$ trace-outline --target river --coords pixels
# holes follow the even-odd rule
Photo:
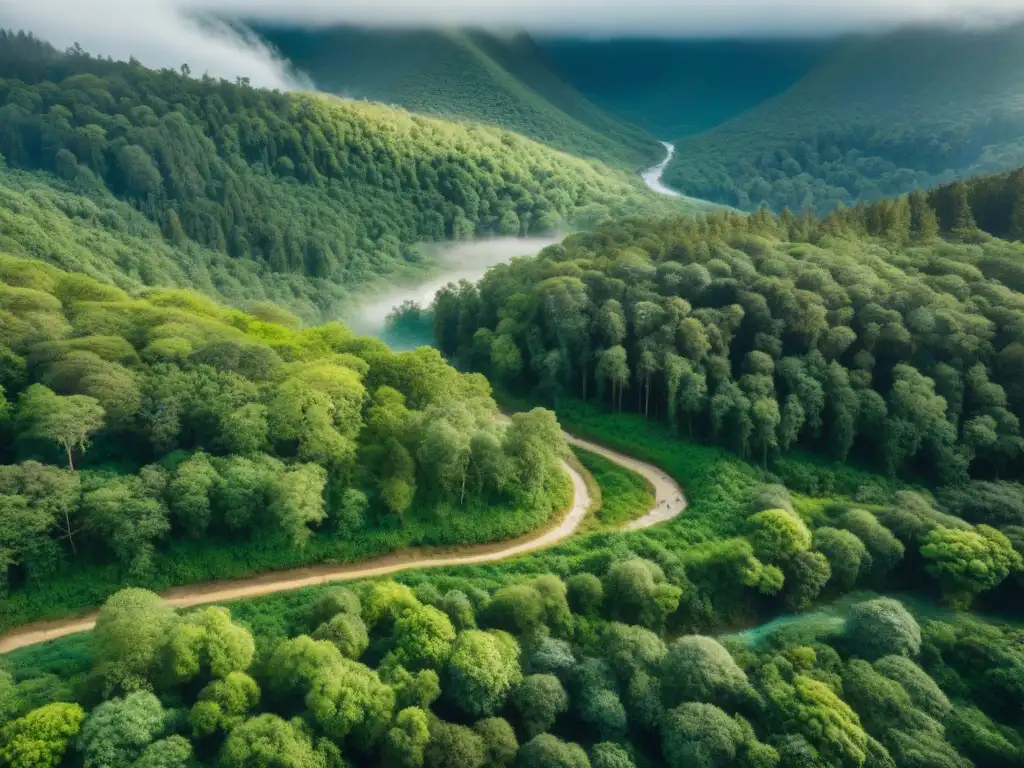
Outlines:
[[[440,270],[423,281],[393,286],[371,295],[354,305],[342,319],[357,332],[382,338],[397,349],[407,349],[423,344],[431,344],[433,340],[427,332],[399,335],[388,333],[386,319],[394,308],[410,300],[424,308],[429,307],[436,293],[448,283],[463,280],[476,283],[491,266],[510,261],[515,256],[533,256],[545,247],[560,241],[560,236],[516,237],[482,238],[468,242],[424,245],[429,259],[439,266]],[[651,191],[670,196],[681,196],[661,182],[661,176],[674,154],[674,145],[662,141],[667,154],[660,163],[642,172],[641,176]]]
[[[669,196],[681,196],[681,193],[666,186],[661,180],[664,171],[672,159],[675,150],[674,145],[667,142],[661,142],[666,149],[666,156],[660,163],[642,172],[641,176],[649,188],[657,193]]]
[[[386,319],[394,308],[410,300],[424,308],[429,307],[436,293],[448,283],[464,280],[476,283],[492,266],[507,262],[518,256],[533,256],[544,248],[560,241],[560,236],[512,237],[482,238],[468,242],[422,245],[428,252],[428,258],[440,267],[440,271],[420,282],[392,286],[368,297],[355,305],[346,314],[343,320],[357,332],[382,338],[396,348],[408,348],[422,344],[431,344],[433,340],[426,335],[422,338],[388,338],[386,334]]]

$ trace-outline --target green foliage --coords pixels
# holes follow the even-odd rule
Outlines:
[[[78,704],[55,703],[33,710],[24,716],[7,724],[0,732],[0,757],[12,768],[56,768],[61,762],[70,742],[78,733],[86,714]]]
[[[782,478],[808,494],[839,492],[877,504],[890,485],[856,469],[789,461],[795,450],[807,449],[841,463],[870,462],[887,473],[953,483],[1014,469],[1022,446],[1019,423],[1024,407],[1012,370],[1016,343],[996,332],[1021,306],[1012,266],[1020,247],[991,237],[970,245],[935,238],[923,243],[892,234],[884,221],[910,211],[909,198],[833,212],[826,218],[719,213],[693,218],[636,219],[605,225],[594,233],[574,235],[534,257],[490,270],[477,286],[452,287],[438,295],[433,308],[435,341],[445,355],[498,378],[505,388],[558,404],[570,396],[590,400],[612,412],[628,409],[662,421],[672,432],[713,441],[766,466],[776,455]],[[495,345],[514,343],[522,363],[515,376],[498,369],[507,351]],[[917,297],[907,304],[895,298],[909,293]]]
[[[1013,73],[1018,65],[1022,26],[1009,23],[977,35],[925,27],[910,28],[840,41],[796,83],[739,116],[704,133],[681,139],[664,181],[688,194],[751,210],[765,204],[779,211],[786,206],[798,211],[809,205],[823,211],[836,206],[929,187],[958,178],[1020,166],[1021,154],[1019,120]],[[889,225],[895,229],[921,228],[920,220],[909,217]],[[973,86],[985,81],[984,90]]]
[[[686,703],[668,712],[662,725],[663,750],[669,766],[676,768],[695,766],[699,768],[712,768],[731,765],[739,761],[746,734],[741,724],[714,705],[703,703]]]
[[[596,614],[600,609],[604,600],[604,592],[602,583],[598,577],[590,573],[579,573],[572,576],[566,580],[567,598],[572,609],[577,613],[585,615]]]
[[[979,525],[976,531],[951,529],[938,526],[928,534],[921,552],[926,561],[926,569],[940,581],[948,599],[955,604],[967,608],[976,594],[996,586],[1011,572],[1024,569],[1024,559],[1014,549],[1008,538],[999,531],[986,525]]]
[[[846,591],[852,588],[857,581],[867,557],[867,550],[863,542],[852,532],[825,526],[815,530],[813,538],[815,549],[825,555],[829,563],[831,574],[829,583],[839,590]]]
[[[214,680],[200,691],[197,702],[190,711],[189,719],[195,735],[200,736],[210,735],[218,730],[229,732],[236,726],[242,723],[246,717],[258,704],[260,697],[259,685],[250,677],[243,672],[232,671],[223,679]]]
[[[653,490],[645,479],[639,475],[626,471],[620,466],[597,454],[582,449],[574,449],[575,454],[586,469],[594,478],[601,490],[601,504],[595,517],[599,525],[593,527],[597,530],[611,530],[619,528],[649,511],[654,505],[654,497]]]
[[[567,711],[569,703],[569,699],[559,679],[551,674],[533,674],[525,677],[513,693],[512,700],[519,714],[527,739],[550,730],[558,715]]]
[[[562,741],[557,737],[550,734],[540,734],[522,745],[519,752],[518,764],[524,768],[590,768],[590,762],[584,750],[578,744]]]
[[[328,30],[259,29],[260,34],[284,54],[291,63],[312,77],[320,89],[401,106],[416,112],[499,125],[573,155],[599,159],[613,165],[637,167],[650,164],[659,157],[660,147],[649,134],[600,110],[581,95],[548,62],[544,52],[525,32],[507,36],[479,30],[400,30],[387,32],[351,27],[333,27]]]
[[[174,612],[157,596],[144,590],[130,588],[118,592],[107,600],[99,612],[92,638],[93,656],[108,691],[118,689],[129,691],[147,687],[160,660],[160,651],[167,639],[168,632],[175,622]]]
[[[122,698],[115,698],[101,704],[93,710],[83,724],[77,739],[77,744],[86,768],[128,768],[165,729],[166,714],[159,700],[152,693],[139,691]]]
[[[511,764],[517,756],[519,747],[514,730],[508,722],[502,718],[493,717],[480,720],[474,724],[473,729],[483,740],[486,754],[484,764],[485,768],[500,768]]]
[[[188,768],[192,765],[193,751],[192,747],[188,740],[179,735],[173,735],[167,738],[154,742],[147,747],[138,760],[134,763],[133,768]]]
[[[74,220],[76,210],[95,212],[99,225],[67,224],[59,228],[66,238],[69,227],[99,230],[108,242],[107,252],[80,263],[109,273],[120,270],[116,246],[142,245],[137,265],[120,283],[223,289],[243,300],[292,297],[292,304],[310,319],[336,314],[342,286],[351,287],[412,265],[414,243],[492,233],[511,234],[551,231],[569,221],[596,222],[613,210],[666,209],[677,205],[643,189],[639,180],[592,160],[572,157],[498,127],[433,119],[377,104],[312,94],[270,92],[208,78],[188,78],[171,69],[156,71],[77,53],[62,56],[40,43],[20,45],[16,35],[4,33],[5,80],[0,95],[9,128],[0,142],[7,168],[36,172],[17,183],[45,189],[46,210],[28,214],[15,207],[5,214],[4,230],[30,252],[42,220]],[[660,149],[646,134],[606,117],[579,98],[576,104],[592,114],[583,121],[619,129],[630,149],[543,103],[533,104],[552,129],[533,131],[548,140],[561,136],[594,157],[599,154],[620,165],[635,166]],[[62,250],[35,251],[69,265]],[[527,115],[507,123],[517,129],[536,123]],[[181,266],[194,260],[200,265],[195,276]]]
[[[298,330],[219,306],[197,294],[155,290],[134,300],[98,282],[32,261],[0,255],[0,295],[10,291],[11,345],[33,363],[7,393],[18,397],[14,422],[19,438],[4,443],[0,463],[0,571],[15,576],[11,610],[0,617],[0,626],[97,604],[127,583],[160,590],[179,583],[225,578],[318,562],[359,560],[407,546],[475,543],[518,536],[541,525],[567,504],[571,486],[559,463],[566,449],[556,419],[542,409],[516,417],[508,428],[499,423],[488,385],[479,376],[459,374],[428,348],[395,355],[381,344],[358,338],[338,323]],[[187,340],[189,352],[173,359],[146,354],[153,343],[168,339]],[[86,391],[114,403],[101,424],[74,409],[83,402],[95,411]],[[399,515],[387,490],[396,476],[408,480]],[[62,435],[38,432],[51,416],[72,431]],[[476,438],[485,438],[492,450],[485,455],[470,450]],[[437,462],[442,443],[456,449],[442,468]],[[130,383],[136,396],[130,398],[114,380]],[[69,464],[63,473],[45,461]]]
[[[747,693],[749,688],[745,674],[722,645],[710,637],[692,635],[680,638],[670,645],[661,665],[661,678],[664,697],[669,707],[691,701],[708,701],[728,705],[740,701]]]
[[[921,632],[916,620],[899,601],[891,598],[879,598],[859,603],[850,611],[846,625],[846,634],[849,641],[858,654],[869,659],[874,659],[889,655],[917,656],[921,645]]]
[[[344,657],[355,660],[359,658],[369,645],[369,639],[366,627],[357,614],[339,612],[319,626],[312,635],[315,640],[326,640],[332,643],[341,653]]]
[[[229,677],[233,673],[242,672],[249,667],[253,659],[255,648],[252,637],[246,628],[232,622],[229,610],[222,607],[208,607],[186,615],[171,627],[164,642],[163,654],[167,671],[176,683],[191,681],[198,676],[204,680]]]
[[[647,627],[657,629],[663,626],[668,615],[676,609],[682,590],[678,587],[666,582],[661,568],[655,563],[641,559],[631,559],[616,564],[609,569],[603,581],[606,600],[614,617],[629,623],[638,623]]]
[[[285,721],[273,714],[263,714],[246,721],[231,731],[220,750],[217,764],[223,768],[303,768],[322,765],[314,751],[309,738],[300,724]]]
[[[485,740],[470,728],[442,721],[436,721],[430,727],[430,740],[425,750],[425,765],[429,768],[480,768],[484,763],[486,752]]]
[[[634,768],[634,763],[629,754],[623,747],[611,742],[600,742],[592,747],[590,758],[592,768]]]
[[[515,639],[504,632],[469,630],[458,635],[447,665],[447,682],[444,691],[460,709],[473,716],[480,717],[494,714],[501,706],[514,687],[522,678],[518,660],[520,649]]]

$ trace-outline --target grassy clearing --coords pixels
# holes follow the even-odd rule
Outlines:
[[[601,502],[594,515],[588,517],[582,530],[588,532],[593,532],[616,529],[646,513],[654,503],[654,490],[648,481],[640,475],[623,468],[608,459],[584,449],[574,448],[573,451],[582,465],[594,479],[601,495]]]

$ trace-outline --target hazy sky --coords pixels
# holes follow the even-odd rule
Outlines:
[[[1024,0],[371,0],[0,0],[0,27],[30,30],[61,48],[78,41],[88,51],[125,59],[131,54],[149,66],[177,66],[187,61],[194,72],[226,77],[249,76],[254,85],[288,87],[296,85],[270,53],[223,24],[195,19],[197,13],[311,24],[354,23],[380,25],[472,25],[503,28],[524,28],[534,32],[610,36],[744,36],[826,34],[890,27],[916,22],[963,23],[997,23],[1024,16]]]

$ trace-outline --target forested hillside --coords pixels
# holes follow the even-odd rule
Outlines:
[[[0,624],[96,604],[123,583],[163,585],[240,575],[309,562],[354,560],[412,544],[453,544],[510,538],[539,527],[567,504],[569,491],[559,462],[565,448],[554,416],[542,410],[515,416],[507,429],[501,423],[484,377],[456,373],[430,348],[394,355],[381,342],[356,336],[338,323],[298,330],[298,320],[271,303],[253,305],[249,314],[219,307],[197,294],[156,289],[137,299],[112,286],[35,261],[0,255],[0,564],[0,592],[6,605]]]
[[[25,35],[0,35],[0,151],[8,168],[37,173],[6,180],[7,195],[41,195],[46,213],[12,205],[13,215],[34,218],[43,228],[87,226],[118,243],[113,265],[97,252],[89,269],[96,274],[132,273],[125,277],[152,285],[169,272],[184,273],[184,284],[206,289],[210,283],[229,283],[223,295],[286,295],[280,284],[294,285],[306,314],[331,311],[342,287],[357,285],[419,260],[411,246],[418,241],[468,237],[490,233],[523,234],[594,223],[611,212],[672,205],[644,190],[639,180],[597,164],[564,155],[516,135],[488,127],[439,121],[378,105],[314,95],[280,93],[95,58],[76,51],[62,55]],[[86,268],[38,240],[15,237],[19,249],[76,270]],[[134,221],[111,194],[144,215],[153,226]],[[242,290],[231,288],[232,273],[250,284]],[[224,266],[225,258],[252,266]],[[140,239],[148,256],[133,252]],[[121,259],[135,262],[128,271]]]
[[[981,30],[945,29],[909,29],[884,35],[853,38],[836,47],[830,55],[790,89],[710,131],[682,140],[663,180],[686,193],[751,210],[764,203],[777,211],[787,206],[796,211],[808,205],[823,213],[838,203],[898,194],[968,175],[1006,170],[1024,163],[1024,25]]]
[[[395,30],[337,27],[311,30],[258,27],[259,33],[296,67],[311,77],[319,89],[343,96],[390,103],[417,112],[446,118],[467,119],[508,129],[565,152],[633,170],[655,163],[664,151],[651,134],[598,108],[569,84],[549,62],[544,51],[525,33],[499,34],[476,30]]]
[[[478,285],[451,286],[435,300],[433,322],[439,348],[515,391],[530,392],[546,400],[569,395],[663,420],[678,434],[714,441],[767,466],[777,458],[784,475],[787,453],[803,448],[866,464],[893,477],[921,477],[938,484],[1022,477],[1020,419],[1024,412],[1021,323],[1024,295],[1019,293],[1022,246],[993,238],[976,227],[976,220],[1001,232],[1020,228],[1024,206],[1024,171],[965,184],[832,213],[824,219],[726,214],[697,219],[636,220],[605,226],[593,234],[572,236],[539,257],[493,268]],[[1008,540],[993,531],[992,547],[1008,549]],[[1005,530],[1023,548],[1020,527]],[[798,487],[814,480],[797,476]]]
[[[594,104],[669,141],[709,129],[782,92],[802,77],[835,46],[835,41],[803,40],[708,40],[540,38],[537,42],[567,79]]]

